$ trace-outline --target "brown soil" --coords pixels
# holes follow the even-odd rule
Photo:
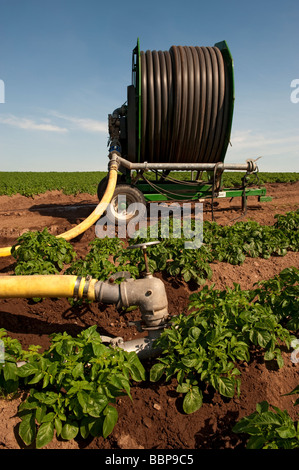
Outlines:
[[[46,447],[52,449],[224,449],[244,449],[246,442],[245,437],[232,433],[232,428],[239,419],[253,412],[258,402],[265,400],[288,411],[294,420],[299,418],[294,405],[295,396],[281,396],[298,386],[298,364],[291,363],[289,351],[283,351],[284,367],[280,369],[273,363],[263,361],[262,356],[253,353],[249,363],[240,365],[241,377],[241,394],[239,398],[225,399],[208,387],[204,392],[204,402],[200,410],[190,416],[183,413],[181,395],[177,394],[175,379],[166,384],[163,380],[155,384],[148,382],[132,385],[133,402],[127,397],[118,398],[117,405],[119,418],[113,432],[107,439],[95,438],[84,441],[79,438],[69,442],[55,439]],[[120,316],[114,307],[94,304],[82,307],[71,307],[66,299],[46,299],[38,303],[24,299],[6,299],[0,301],[0,328],[5,328],[10,336],[19,340],[24,348],[36,343],[44,349],[50,345],[48,334],[66,331],[74,336],[90,325],[97,324],[100,333],[111,336],[122,336],[126,341],[141,334],[127,322],[140,319],[139,310]],[[46,226],[52,234],[62,233],[83,220],[97,204],[96,196],[81,194],[77,196],[67,196],[57,190],[30,198],[19,196],[0,196],[0,246],[11,246],[20,234],[28,230],[40,230]],[[213,278],[208,284],[215,283],[216,287],[223,289],[237,281],[243,289],[252,288],[255,282],[272,277],[286,267],[293,266],[299,268],[299,253],[289,253],[283,257],[274,257],[270,259],[247,259],[240,267],[217,262],[212,264]],[[267,184],[267,194],[274,198],[271,202],[259,203],[256,198],[249,198],[247,214],[241,220],[253,219],[263,224],[274,224],[274,215],[299,208],[299,182],[291,184]],[[16,430],[20,421],[16,414],[22,396],[9,400],[0,399],[0,449],[17,449],[26,447],[18,437]],[[182,313],[187,308],[189,295],[194,291],[188,284],[175,282],[172,278],[163,278],[168,295],[170,315]],[[215,220],[222,224],[232,224],[241,214],[240,199],[231,201],[221,199],[214,209]],[[89,242],[95,237],[93,227],[72,242],[79,256],[87,252]],[[0,258],[0,275],[12,275],[14,268],[13,257]],[[211,207],[207,204],[204,209],[204,220],[211,220]],[[148,360],[145,367],[151,366]]]

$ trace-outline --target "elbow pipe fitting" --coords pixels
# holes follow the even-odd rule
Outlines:
[[[112,113],[112,117],[114,118],[118,118],[120,116],[124,116],[126,115],[127,107],[124,105],[122,105],[122,106],[115,109]]]
[[[105,303],[115,304],[119,307],[127,307],[135,305],[139,307],[142,315],[142,318],[148,327],[155,327],[164,324],[168,316],[168,304],[165,286],[161,280],[153,277],[134,280],[130,279],[118,284],[112,285],[106,282],[100,281],[96,282],[94,289],[95,296],[95,300]]]

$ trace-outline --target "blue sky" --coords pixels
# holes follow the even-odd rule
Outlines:
[[[235,75],[235,106],[231,142],[225,162],[244,163],[247,158],[263,157],[259,160],[259,171],[299,171],[299,0],[246,1],[154,0],[150,2],[137,1],[67,0],[0,0],[0,158],[2,171],[95,171],[107,169],[108,141],[107,115],[127,100],[127,86],[131,84],[131,69],[132,51],[139,36],[141,50],[168,50],[172,45],[211,46],[220,41],[226,40],[233,56]]]

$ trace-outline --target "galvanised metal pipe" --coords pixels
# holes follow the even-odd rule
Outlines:
[[[164,327],[156,329],[148,330],[148,336],[126,341],[125,341],[120,337],[116,338],[102,337],[103,343],[108,343],[114,347],[118,347],[128,352],[135,352],[141,360],[150,358],[158,355],[161,353],[161,349],[156,347],[154,344],[156,340],[161,334],[164,330]]]
[[[191,170],[212,171],[216,168],[220,170],[244,171],[253,172],[257,170],[257,166],[254,160],[249,160],[244,164],[224,163],[220,162],[216,163],[148,163],[150,162],[137,163],[131,162],[121,157],[117,157],[117,160],[120,165],[131,170]]]

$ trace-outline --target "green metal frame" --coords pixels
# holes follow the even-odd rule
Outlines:
[[[190,191],[190,186],[179,184],[167,184],[155,183],[155,186],[161,190],[161,193],[154,190],[150,184],[142,182],[138,182],[135,186],[142,192],[147,202],[148,201],[170,201],[174,199],[177,200],[188,200],[193,201],[201,199],[210,199],[213,197],[214,199],[223,198],[243,197],[256,196],[260,197],[260,201],[270,199],[263,199],[266,195],[266,188],[255,188],[257,187],[241,189],[243,188],[236,189],[228,188],[224,188],[213,196],[211,184],[202,184],[192,191]],[[171,195],[167,195],[167,193],[161,194],[165,190],[175,194],[175,196]]]

